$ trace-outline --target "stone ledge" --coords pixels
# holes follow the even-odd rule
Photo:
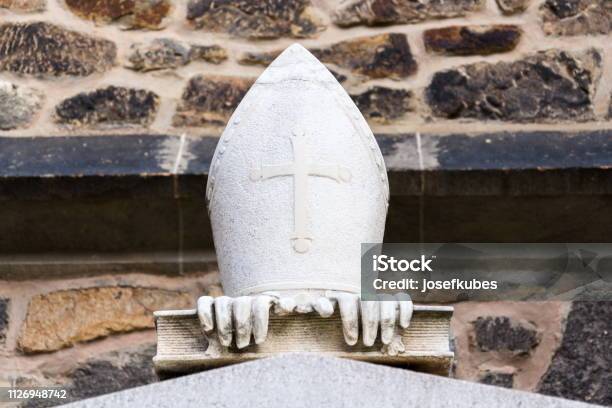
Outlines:
[[[187,137],[184,142],[181,156],[177,163],[181,137],[166,135],[120,135],[108,136],[0,138],[0,255],[25,255],[25,261],[7,265],[0,260],[0,278],[57,276],[63,272],[28,262],[30,254],[44,253],[71,256],[76,254],[171,253],[181,260],[188,252],[212,251],[213,241],[204,201],[206,177],[217,139],[213,137]],[[385,134],[376,136],[388,166],[391,195],[385,238],[386,242],[574,242],[578,236],[582,242],[607,242],[610,236],[606,225],[612,222],[612,130],[576,132],[516,132],[473,134],[420,134],[421,156],[415,134]],[[165,265],[151,264],[140,271],[174,275],[180,268],[164,261]],[[597,222],[587,222],[583,214],[597,214]],[[82,270],[88,275],[99,273],[96,268],[87,267]],[[71,276],[82,269],[71,267]],[[41,274],[41,268],[51,272]]]
[[[379,134],[377,138],[388,168],[393,196],[410,195],[503,195],[612,194],[609,178],[612,166],[612,129],[580,132],[509,132],[466,134],[420,134],[422,152],[420,158],[415,134]],[[179,159],[180,137],[168,135],[119,135],[115,136],[89,136],[0,138],[0,200],[23,199],[43,199],[144,197],[189,198],[203,197],[205,180],[217,141],[216,137],[187,137]]]

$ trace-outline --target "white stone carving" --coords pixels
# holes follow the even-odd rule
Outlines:
[[[212,161],[206,193],[222,284],[226,295],[218,298],[203,297],[198,300],[198,313],[204,332],[216,330],[222,345],[229,346],[234,336],[238,348],[247,347],[253,335],[256,344],[266,341],[269,313],[317,313],[326,318],[339,309],[346,343],[357,344],[361,319],[363,343],[368,346],[374,344],[380,326],[382,343],[391,344],[397,326],[408,327],[412,311],[410,298],[393,298],[383,302],[367,302],[359,300],[360,284],[361,243],[382,242],[389,195],[386,171],[382,155],[367,123],[349,96],[329,71],[301,45],[294,44],[282,53],[259,77],[235,111],[220,139]]]

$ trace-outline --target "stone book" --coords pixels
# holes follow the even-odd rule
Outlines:
[[[448,376],[454,354],[450,344],[450,323],[453,307],[444,306],[414,305],[414,312],[409,328],[401,330],[401,347],[397,341],[385,346],[378,340],[371,348],[359,343],[352,346],[347,345],[343,338],[340,316],[336,313],[330,317],[324,318],[315,313],[278,316],[270,316],[267,340],[260,344],[252,344],[242,349],[232,346],[226,348],[221,345],[216,335],[205,335],[201,327],[196,310],[159,311],[155,313],[157,333],[157,353],[153,360],[156,370],[161,376],[170,376],[252,360],[290,353],[301,352],[333,357],[341,357],[370,362],[411,368],[412,370]]]

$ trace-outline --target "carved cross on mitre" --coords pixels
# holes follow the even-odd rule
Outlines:
[[[323,177],[330,178],[338,182],[349,182],[352,174],[348,168],[338,165],[311,163],[305,138],[305,132],[301,129],[297,128],[292,131],[290,138],[293,151],[293,162],[288,164],[262,165],[251,172],[250,177],[253,181],[263,180],[275,177],[293,176],[294,192],[294,231],[291,239],[295,252],[304,253],[309,250],[313,239],[310,235],[307,228],[308,218],[308,180],[309,176]]]

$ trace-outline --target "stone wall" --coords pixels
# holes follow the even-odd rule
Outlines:
[[[331,0],[299,0],[272,2],[181,0],[89,1],[83,0],[5,0],[0,3],[0,128],[7,136],[133,132],[217,134],[252,81],[281,49],[299,40],[330,68],[351,94],[376,131],[461,131],[538,128],[555,129],[599,127],[610,118],[612,86],[612,55],[609,42],[612,6],[605,0],[461,0],[420,2],[375,0],[353,0],[342,3]]]
[[[612,4],[606,0],[437,0],[425,1],[358,0],[340,3],[333,0],[250,1],[244,0],[0,0],[0,135],[10,137],[109,134],[157,134],[218,135],[251,83],[280,50],[298,40],[323,61],[350,93],[376,133],[387,133],[551,130],[568,131],[612,129]],[[76,399],[155,381],[151,363],[155,342],[151,312],[158,309],[192,307],[201,293],[220,293],[216,273],[205,270],[184,275],[166,276],[108,271],[91,276],[38,280],[0,281],[0,385],[65,384]],[[603,303],[459,304],[453,324],[457,360],[453,375],[459,378],[612,405],[610,345],[612,307]]]

